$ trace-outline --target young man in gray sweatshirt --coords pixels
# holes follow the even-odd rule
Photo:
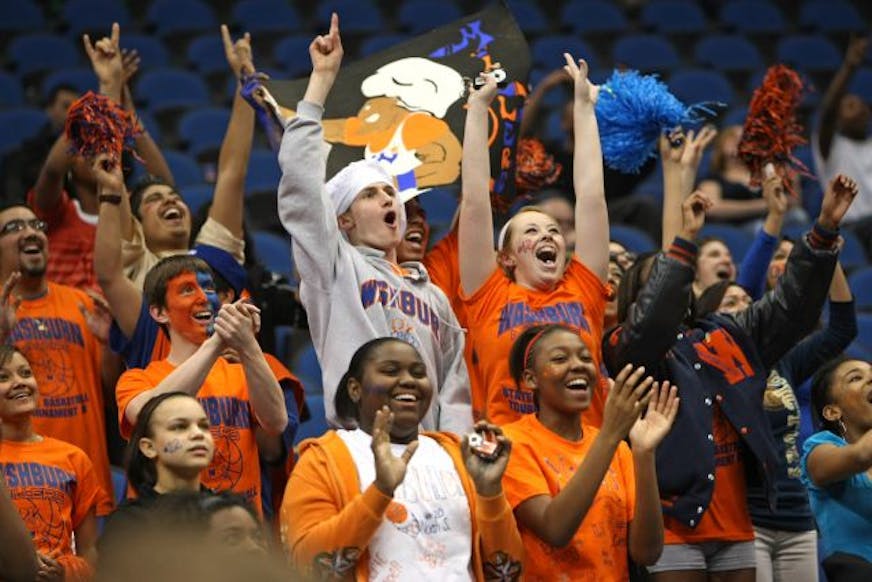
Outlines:
[[[324,185],[326,158],[321,122],[324,104],[339,70],[343,53],[337,15],[333,15],[329,34],[316,37],[308,49],[314,66],[304,98],[298,105],[296,115],[286,125],[278,160],[283,172],[278,192],[278,210],[282,223],[293,238],[294,262],[300,274],[300,297],[308,315],[310,330],[322,369],[325,407],[328,420],[338,426],[333,405],[336,388],[355,351],[368,340],[385,336],[399,337],[417,348],[427,365],[429,378],[436,394],[422,423],[423,429],[449,431],[461,434],[470,429],[473,422],[467,369],[463,360],[464,335],[444,293],[430,281],[427,272],[419,262],[396,264],[396,250],[405,232],[405,212],[390,175],[374,160],[353,162]]]

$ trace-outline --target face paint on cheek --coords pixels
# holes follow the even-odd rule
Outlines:
[[[164,446],[163,451],[164,454],[173,454],[177,452],[182,449],[182,442],[178,439],[173,439]]]
[[[221,302],[215,289],[213,278],[207,273],[197,272],[197,282],[205,294],[210,306],[213,315],[217,315],[221,307]],[[210,336],[214,333],[214,319],[207,327],[206,333]]]
[[[206,337],[206,327],[198,323],[194,317],[195,313],[206,308],[211,309],[206,294],[200,286],[194,273],[182,273],[171,280],[168,285],[166,297],[167,309],[171,327],[192,341],[203,341]]]
[[[517,254],[521,254],[532,253],[535,246],[535,241],[531,240],[522,240],[517,249]]]

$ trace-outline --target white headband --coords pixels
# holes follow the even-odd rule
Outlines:
[[[382,183],[394,186],[394,181],[391,175],[385,170],[383,166],[374,160],[365,159],[353,162],[349,164],[330,179],[325,186],[327,192],[337,216],[341,215],[348,210],[359,193],[371,185]],[[398,218],[401,234],[405,232],[406,220],[404,206],[401,202]]]

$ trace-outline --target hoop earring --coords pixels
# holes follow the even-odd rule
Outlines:
[[[847,430],[845,425],[841,417],[838,421],[838,425],[841,435],[840,435],[843,439],[846,438],[847,434]]]

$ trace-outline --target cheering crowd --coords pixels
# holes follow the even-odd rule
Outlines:
[[[353,162],[328,179],[322,116],[344,55],[337,14],[309,47],[312,69],[305,94],[287,119],[272,108],[254,63],[251,38],[221,31],[229,68],[239,81],[217,166],[214,196],[198,231],[157,144],[145,129],[136,133],[134,150],[150,175],[128,185],[124,159],[110,147],[77,156],[68,131],[55,138],[24,204],[0,209],[0,475],[0,579],[9,580],[375,580],[817,581],[820,563],[830,582],[869,579],[872,561],[872,363],[841,355],[858,333],[852,293],[839,262],[842,223],[868,239],[872,202],[867,106],[845,90],[867,41],[855,39],[826,96],[813,139],[824,196],[820,212],[796,240],[781,236],[784,223],[804,220],[777,159],[754,177],[735,155],[738,128],[671,128],[656,144],[663,173],[662,250],[635,256],[609,237],[610,215],[596,107],[602,89],[589,80],[587,63],[564,53],[561,77],[572,85],[570,157],[560,195],[546,192],[502,222],[492,206],[488,115],[500,89],[492,74],[467,87],[459,211],[449,233],[428,249],[429,225],[419,199],[405,197],[383,166],[371,159]],[[258,337],[275,316],[245,265],[244,184],[257,125],[274,135],[282,178],[276,186],[279,219],[292,240],[301,302],[322,370],[327,420],[334,429],[292,447],[305,410],[301,383]],[[109,37],[82,40],[105,101],[137,118],[128,81],[139,66],[115,24]],[[753,244],[737,268],[724,241],[699,235],[709,217],[762,218]],[[124,438],[127,491],[114,491],[108,450]],[[718,149],[714,178],[698,177],[702,155],[713,141]],[[811,412],[817,432],[800,439],[801,416]],[[811,377],[810,396],[797,391]]]

